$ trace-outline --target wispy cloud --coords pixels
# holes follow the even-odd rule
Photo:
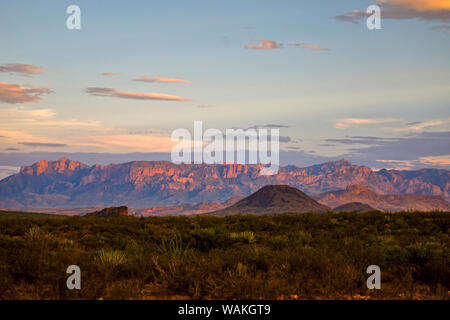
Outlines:
[[[349,150],[350,153],[342,156],[352,159],[357,162],[364,163],[376,168],[380,168],[379,163],[391,163],[391,167],[401,168],[409,166],[414,168],[429,167],[433,159],[444,159],[448,158],[450,147],[450,132],[422,132],[398,138],[388,139],[378,142],[371,146],[356,147]],[[446,166],[443,162],[435,161],[432,166]]]
[[[449,167],[450,165],[450,155],[444,155],[446,156],[428,157],[423,157],[419,158],[419,161],[424,164],[426,165],[437,166],[445,167],[445,166]]]
[[[43,94],[48,94],[52,92],[50,88],[45,86],[36,87],[31,85],[26,85],[22,86],[17,84],[9,84],[4,82],[0,82],[0,102],[12,104],[34,102],[38,102]]]
[[[258,45],[252,44],[246,45],[245,48],[253,50],[271,50],[281,48],[284,46],[281,44],[277,44],[276,41],[270,40],[259,40],[259,44]]]
[[[103,149],[115,152],[123,152],[123,150],[145,152],[169,152],[177,142],[172,141],[169,135],[143,134],[113,134],[111,135],[102,135],[90,137],[91,141],[97,144]]]
[[[10,73],[21,74],[19,75],[31,76],[35,74],[41,74],[45,72],[47,70],[42,67],[34,65],[28,64],[13,63],[9,63],[0,66],[0,72]]]
[[[101,126],[100,121],[81,121],[76,119],[62,120],[54,118],[56,114],[52,109],[27,109],[21,106],[22,107],[16,107],[4,109],[0,109],[0,119],[4,120],[9,126],[14,124],[27,127],[32,127],[36,126],[43,127],[47,126],[52,128],[59,127],[76,127],[85,128],[90,127],[92,128]]]
[[[339,21],[352,23],[354,24],[358,24],[361,18],[362,19],[363,17],[367,17],[367,16],[366,12],[361,11],[357,10],[353,10],[353,11],[338,15],[334,17],[335,19]]]
[[[386,169],[406,170],[410,170],[416,168],[425,167],[430,167],[445,168],[450,166],[450,155],[445,155],[441,156],[437,156],[431,157],[433,156],[420,157],[416,159],[410,160],[389,160],[391,159],[375,160],[388,166]]]
[[[270,124],[257,124],[252,126],[246,129],[258,129],[267,128],[265,129],[276,128],[280,129],[283,128],[289,128],[289,126],[288,125],[278,124],[272,124],[268,123]]]
[[[431,120],[423,122],[416,122],[408,124],[408,126],[404,128],[395,128],[394,131],[421,131],[435,127],[442,126],[450,123],[450,119],[439,119],[435,120]]]
[[[68,145],[66,144],[54,143],[50,143],[32,142],[19,142],[19,144],[30,147],[64,147]]]
[[[191,83],[191,81],[179,79],[171,78],[157,77],[159,76],[153,77],[152,77],[144,75],[140,77],[132,79],[134,81],[152,83]]]
[[[288,44],[288,46],[292,46],[299,47],[304,49],[308,49],[320,51],[330,51],[328,50],[330,49],[326,48],[316,45],[303,43],[300,43],[296,44]]]
[[[400,20],[417,19],[429,21],[450,21],[450,2],[446,0],[379,0],[378,3],[382,9],[381,14],[383,19],[391,19]],[[334,18],[341,21],[353,23],[359,23],[360,20],[368,16],[368,14],[364,11],[355,10],[336,16]]]
[[[335,146],[336,144],[355,145],[384,145],[382,144],[398,141],[402,138],[373,137],[371,136],[347,136],[344,138],[329,138],[324,140],[327,144],[320,144],[323,146]]]
[[[104,72],[100,74],[103,76],[115,76],[119,75],[119,73],[111,72]]]
[[[413,9],[419,11],[433,11],[450,10],[450,2],[447,0],[379,0],[380,3],[385,5]]]
[[[364,125],[377,124],[394,122],[398,121],[397,119],[387,118],[346,118],[342,119],[339,119],[335,120],[334,125],[335,128],[340,129],[345,129],[350,127]]]
[[[14,107],[6,109],[0,109],[0,118],[5,119],[9,121],[17,119],[35,118],[39,120],[51,118],[55,115],[54,111],[50,109],[26,109],[23,107]]]
[[[115,97],[120,98],[140,100],[156,100],[179,101],[191,101],[188,99],[172,95],[167,94],[155,93],[143,93],[128,91],[122,91],[112,88],[108,88],[90,87],[85,90],[88,95],[96,96]]]
[[[284,48],[285,46],[283,43],[277,43],[276,41],[272,40],[259,40],[259,44],[255,45],[256,44],[250,44],[245,46],[245,48],[255,50],[270,50]],[[322,47],[318,45],[303,43],[293,43],[291,44],[286,44],[286,46],[293,47],[296,47],[318,51],[327,51],[330,49]]]

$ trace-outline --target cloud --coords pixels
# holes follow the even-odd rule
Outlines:
[[[172,141],[170,135],[160,135],[138,134],[114,134],[112,135],[96,136],[90,137],[90,140],[98,144],[104,149],[115,152],[122,152],[125,150],[129,151],[150,152],[170,152],[177,141]]]
[[[56,127],[78,127],[82,128],[91,127],[100,127],[101,123],[98,121],[80,121],[76,119],[64,120],[59,120],[53,119],[56,114],[52,109],[26,109],[23,107],[14,107],[12,108],[4,109],[0,109],[0,118],[7,122],[9,124],[14,124],[27,127],[34,126],[41,126],[39,127],[48,126],[53,128]]]
[[[43,94],[47,94],[52,93],[50,88],[45,86],[35,87],[31,85],[27,85],[21,86],[17,84],[8,84],[4,82],[0,82],[0,102],[8,103],[11,104],[33,102],[38,102]]]
[[[39,66],[27,64],[12,63],[8,63],[0,66],[0,72],[14,73],[27,76],[30,76],[34,74],[40,74],[45,72],[45,69]]]
[[[391,140],[378,141],[375,145],[366,147],[350,149],[348,154],[341,155],[347,158],[351,159],[357,163],[364,163],[372,167],[380,167],[379,162],[390,162],[395,166],[405,166],[409,163],[411,167],[416,168],[425,167],[431,164],[432,159],[439,159],[448,155],[450,148],[450,131],[444,132],[423,132],[415,135],[404,137],[394,138]],[[404,162],[395,164],[394,161],[409,161],[408,163]],[[436,160],[433,166],[440,166]]]
[[[383,119],[367,118],[345,118],[343,119],[339,119],[335,120],[334,127],[337,129],[346,129],[350,127],[362,125],[375,124],[394,122],[398,121],[398,120],[390,118]]]
[[[381,8],[381,15],[382,19],[406,20],[411,19],[418,19],[428,21],[450,21],[450,2],[441,0],[379,0],[378,3]],[[335,16],[334,18],[341,21],[353,23],[359,23],[359,21],[369,15],[364,11],[354,10],[343,14]]]
[[[382,145],[382,144],[399,140],[399,138],[386,138],[382,137],[362,136],[346,136],[346,138],[331,138],[323,140],[329,144],[322,144],[322,146],[335,146],[336,144],[355,145]]]
[[[250,44],[245,46],[245,48],[255,50],[271,50],[281,48],[284,46],[281,44],[277,44],[275,41],[271,40],[259,40],[259,44],[258,45]]]
[[[279,142],[282,143],[287,143],[292,141],[292,138],[288,136],[279,136]]]
[[[115,76],[119,75],[119,73],[109,72],[105,72],[101,73],[101,75],[106,76]]]
[[[191,83],[191,81],[179,79],[171,78],[166,78],[155,76],[157,77],[151,77],[144,75],[138,78],[132,79],[134,81],[152,83]]]
[[[428,156],[424,157],[420,157],[416,159],[412,160],[389,160],[391,159],[385,160],[375,160],[378,162],[390,165],[387,169],[406,170],[416,169],[422,167],[429,167],[446,168],[450,167],[450,155],[445,155],[441,156],[430,157]]]
[[[421,131],[435,127],[445,125],[450,123],[450,119],[445,119],[441,120],[431,120],[423,122],[417,122],[409,123],[407,127],[405,128],[395,128],[394,131]]]
[[[35,118],[39,120],[51,118],[55,115],[54,111],[50,109],[26,109],[23,107],[14,107],[6,109],[0,109],[0,118],[5,119],[9,121],[17,119]]]
[[[259,40],[259,44],[258,45],[250,44],[245,46],[245,48],[255,50],[270,50],[282,48],[284,47],[284,43],[276,43],[276,41],[270,40]],[[286,46],[303,48],[304,49],[308,49],[318,51],[327,51],[330,49],[316,45],[304,43],[294,43],[292,44],[287,44]]]
[[[352,23],[355,24],[359,24],[359,20],[367,16],[366,12],[364,12],[357,10],[353,10],[352,12],[348,12],[348,13],[335,16],[334,18],[339,21]]]
[[[418,11],[431,11],[450,10],[450,1],[446,0],[380,0],[379,2],[384,5],[400,7],[417,10]]]
[[[31,142],[19,142],[19,144],[31,147],[63,147],[67,146],[67,144],[55,143],[49,143]]]
[[[157,93],[143,93],[127,91],[120,91],[116,89],[112,88],[90,87],[86,89],[86,94],[94,96],[101,96],[123,98],[127,99],[146,100],[156,100],[177,101],[191,101],[191,100],[172,95]]]
[[[265,125],[256,124],[246,129],[252,129],[269,128],[267,129],[274,128],[280,128],[278,129],[285,128],[289,128],[289,126],[280,124],[263,124]]]
[[[8,148],[6,148],[5,151],[18,151],[21,149],[10,147]]]
[[[288,44],[288,46],[293,46],[302,48],[307,49],[309,49],[319,51],[330,51],[328,50],[330,49],[326,48],[316,45],[309,44],[303,43],[299,43],[297,44]]]
[[[428,157],[420,157],[419,160],[422,163],[426,165],[436,166],[440,166],[444,167],[445,166],[450,167],[450,155],[444,155],[446,156]]]

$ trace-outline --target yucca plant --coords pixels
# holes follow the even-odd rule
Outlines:
[[[256,240],[256,238],[253,232],[251,231],[245,231],[241,232],[235,233],[230,233],[230,238],[235,241],[240,241],[250,243],[254,243]]]
[[[125,263],[126,262],[126,258],[125,254],[121,251],[108,249],[109,250],[101,249],[98,253],[97,251],[96,259],[100,264],[110,268],[114,268],[119,266]]]
[[[179,258],[185,255],[187,251],[189,246],[188,244],[184,244],[181,235],[177,234],[175,234],[172,238],[168,239],[162,239],[161,243],[158,247],[160,252],[174,258]]]

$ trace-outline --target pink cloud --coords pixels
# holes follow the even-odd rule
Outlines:
[[[334,125],[335,129],[346,129],[350,127],[362,125],[378,124],[395,122],[397,121],[396,119],[388,118],[381,119],[371,118],[345,118],[343,119],[339,119],[335,120]]]
[[[4,72],[20,74],[28,76],[30,76],[34,74],[40,74],[46,71],[45,70],[45,69],[39,66],[27,64],[11,63],[9,63],[4,65],[0,66],[0,72]]]
[[[191,83],[191,81],[179,79],[171,78],[157,77],[159,76],[154,77],[150,77],[145,75],[141,76],[141,77],[133,79],[133,81],[144,82],[152,83],[156,82],[163,83]]]
[[[129,99],[146,100],[156,100],[179,101],[189,101],[191,100],[180,97],[172,95],[157,93],[143,93],[127,91],[120,91],[116,89],[112,88],[106,88],[90,87],[85,90],[89,95],[98,96],[105,96],[123,98]]]
[[[12,104],[20,103],[35,102],[40,101],[41,95],[51,93],[51,89],[45,86],[35,87],[31,85],[27,85],[21,86],[17,84],[8,84],[4,82],[0,82],[0,102]]]
[[[271,50],[281,48],[284,46],[281,44],[277,44],[275,41],[271,40],[259,40],[259,44],[258,45],[250,44],[245,46],[245,48],[255,50]]]
[[[450,21],[450,2],[441,0],[381,0],[377,2],[381,8],[381,17],[385,19],[403,20],[414,19],[419,19],[429,21]],[[335,16],[337,20],[354,23],[359,23],[360,20],[368,16],[368,14],[364,11],[354,10],[341,15]]]
[[[308,44],[304,43],[300,43],[298,44],[289,44],[289,46],[294,46],[306,49],[316,50],[319,51],[327,51],[330,49],[326,48],[316,45]]]
[[[379,3],[386,5],[393,6],[408,8],[420,11],[447,10],[450,10],[450,1],[446,0],[379,0]]]
[[[105,72],[101,73],[101,75],[106,76],[115,76],[119,75],[119,73],[109,72]]]

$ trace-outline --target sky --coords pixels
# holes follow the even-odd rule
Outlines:
[[[63,155],[76,158],[83,154],[101,154],[95,161],[109,163],[116,159],[111,154],[134,156],[138,153],[168,154],[175,143],[169,139],[173,130],[183,128],[193,131],[194,120],[202,120],[204,128],[231,128],[274,127],[280,129],[283,164],[307,165],[344,157],[357,164],[378,168],[415,169],[425,167],[450,168],[450,0],[290,1],[284,0],[196,1],[4,1],[0,2],[0,177],[41,156],[50,158]],[[381,29],[369,30],[366,25],[366,8],[374,3],[381,8]],[[81,11],[81,30],[66,28],[69,5],[78,5]]]

